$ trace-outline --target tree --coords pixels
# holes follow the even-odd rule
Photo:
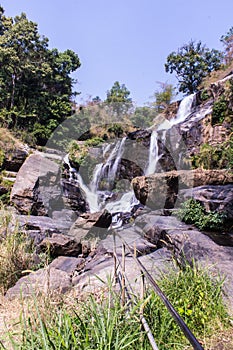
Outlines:
[[[233,59],[233,27],[231,27],[228,32],[224,35],[222,35],[220,41],[223,43],[225,52],[224,58],[226,63],[227,64],[231,63]]]
[[[160,113],[164,111],[168,106],[171,102],[173,98],[175,93],[175,89],[172,84],[162,83],[163,82],[158,82],[158,83],[160,86],[160,90],[156,90],[153,96],[154,99],[155,97],[155,101],[153,102],[152,103],[152,107],[154,107],[158,113]]]
[[[198,88],[204,77],[208,75],[211,71],[219,69],[221,65],[222,59],[222,55],[219,51],[214,49],[210,50],[202,45],[201,41],[198,41],[195,45],[195,42],[191,40],[188,44],[183,45],[177,52],[173,52],[167,57],[167,61],[165,64],[165,71],[171,73],[176,72],[178,81],[179,91],[186,94],[190,94],[196,92]]]
[[[3,15],[4,10],[0,7],[0,106],[1,114],[5,116],[5,125],[14,129],[20,129],[33,136],[38,144],[44,144],[54,129],[66,118],[71,114],[72,108],[71,98],[74,80],[70,77],[70,73],[74,71],[81,65],[77,54],[70,50],[64,52],[60,52],[56,49],[49,50],[48,45],[48,38],[39,36],[37,24],[28,20],[24,13],[14,18],[7,18]]]
[[[132,106],[132,99],[128,96],[130,95],[130,91],[126,88],[125,84],[119,85],[121,84],[117,81],[116,81],[110,90],[107,91],[107,97],[105,101],[108,104],[112,105],[113,110],[118,114],[123,113],[127,113]]]

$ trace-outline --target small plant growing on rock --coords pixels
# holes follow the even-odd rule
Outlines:
[[[206,212],[203,206],[197,201],[192,198],[186,201],[182,204],[180,209],[176,213],[179,219],[188,224],[193,224],[201,230],[212,231],[221,231],[224,227],[226,217],[225,213],[215,212],[214,211]]]

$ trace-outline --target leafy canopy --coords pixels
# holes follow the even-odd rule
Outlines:
[[[52,132],[64,119],[71,114],[72,106],[71,107],[72,88],[74,81],[69,74],[73,72],[81,65],[77,54],[70,50],[64,52],[60,52],[56,49],[48,49],[48,38],[39,35],[37,24],[28,20],[25,12],[14,18],[8,18],[4,16],[4,10],[0,6],[0,105],[1,121],[4,126],[12,129],[19,130],[31,135],[37,143],[44,144]]]
[[[186,94],[190,94],[196,92],[200,84],[205,76],[212,71],[220,68],[222,60],[222,55],[219,51],[214,49],[210,50],[207,48],[199,41],[196,43],[192,40],[187,44],[183,45],[177,52],[173,52],[167,57],[167,61],[165,64],[165,71],[171,73],[175,72],[177,76],[178,82],[179,91]]]
[[[105,101],[108,104],[112,105],[113,111],[117,113],[118,114],[123,113],[127,113],[132,106],[132,100],[129,96],[130,92],[125,85],[126,84],[120,84],[117,80],[113,85],[111,89],[107,91],[107,97]]]

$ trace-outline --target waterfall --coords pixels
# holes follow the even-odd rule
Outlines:
[[[85,195],[87,204],[88,204],[89,208],[91,213],[99,211],[98,198],[97,194],[89,189],[88,186],[85,185],[81,176],[77,171],[76,169],[71,166],[69,159],[68,154],[64,157],[63,162],[68,166],[69,172],[69,180],[70,182],[74,182],[81,188]]]
[[[91,212],[97,211],[101,208],[105,208],[113,214],[115,225],[119,226],[122,219],[123,213],[130,213],[133,209],[139,203],[135,197],[133,191],[125,193],[120,197],[118,192],[111,191],[114,187],[118,168],[125,149],[126,137],[125,137],[120,140],[118,139],[115,145],[109,144],[103,148],[102,161],[95,166],[90,184],[86,185],[81,176],[75,169],[71,167],[68,156],[65,157],[64,162],[68,165],[70,176],[70,182],[75,181],[85,194],[87,203]],[[156,129],[152,131],[150,142],[148,165],[145,171],[145,175],[156,173],[156,168],[161,155],[159,154],[158,139],[158,131],[161,131],[164,144],[166,139],[166,131],[176,124],[184,122],[191,113],[195,94],[191,95],[186,97],[181,102],[176,117],[169,121],[165,121]],[[111,197],[111,202],[106,203]]]
[[[122,140],[118,140],[116,144],[112,150],[104,165],[103,164],[98,174],[99,176],[99,180],[104,177],[106,177],[109,181],[113,182],[115,180],[117,169],[123,153],[124,151],[124,147],[126,139],[126,137],[125,136]]]
[[[186,120],[187,117],[191,114],[192,108],[193,103],[196,96],[196,94],[195,93],[185,97],[181,102],[178,109],[176,117],[171,120],[171,122],[172,126],[177,124],[181,123]]]
[[[158,160],[159,160],[158,139],[158,135],[156,130],[153,130],[150,141],[149,158],[149,163],[147,168],[145,172],[145,175],[153,174],[155,172]]]
[[[119,148],[118,146],[116,157],[115,160],[112,165],[112,166],[109,167],[108,176],[109,181],[114,181],[116,176],[117,171],[119,163],[122,157],[124,150],[125,143],[126,139],[126,137],[124,137],[119,144]]]

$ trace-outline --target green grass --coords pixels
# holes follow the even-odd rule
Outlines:
[[[23,312],[20,323],[21,327],[20,338],[18,334],[9,334],[12,350],[48,350],[53,349],[66,350],[70,349],[101,350],[118,350],[125,349],[144,350],[151,349],[145,333],[141,329],[139,311],[142,301],[136,300],[131,309],[127,304],[124,308],[121,304],[119,293],[115,293],[110,286],[107,293],[97,300],[92,296],[87,297],[85,301],[74,300],[71,306],[64,304],[42,303],[34,299],[34,312]],[[213,280],[206,271],[200,270],[195,266],[191,266],[187,264],[184,269],[162,276],[160,286],[198,339],[205,345],[208,338],[228,327],[229,319],[223,302],[221,293],[223,281],[218,279]],[[146,298],[143,302],[145,304],[144,313],[160,350],[170,349],[179,350],[192,348],[158,297],[153,291],[148,291]]]

